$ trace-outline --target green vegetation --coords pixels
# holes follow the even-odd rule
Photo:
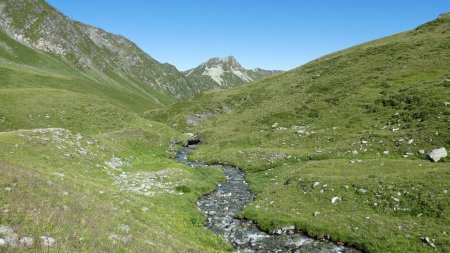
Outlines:
[[[222,172],[217,168],[198,169],[194,170],[170,160],[165,152],[166,146],[159,146],[168,142],[167,136],[177,136],[172,131],[156,122],[153,128],[129,130],[102,134],[97,136],[83,136],[61,130],[25,130],[0,133],[0,168],[2,172],[0,202],[1,213],[0,224],[10,226],[21,236],[30,236],[36,238],[40,236],[49,236],[56,239],[56,243],[50,248],[56,252],[90,251],[94,248],[102,252],[131,252],[153,251],[176,252],[182,251],[193,252],[231,249],[224,241],[203,228],[204,217],[194,204],[200,195],[214,189],[216,182],[223,180]],[[144,179],[136,176],[145,172],[147,177],[164,173],[171,177],[165,178],[157,178],[154,183],[164,184],[168,187],[174,185],[173,192],[165,192],[148,183],[149,188],[148,192],[155,191],[153,196],[137,194],[128,189],[125,183],[113,178],[124,173],[136,183],[145,183]],[[119,157],[127,162],[122,172],[111,169],[105,163],[113,157]],[[16,248],[13,252],[32,251],[47,251],[40,243],[36,243],[31,248],[25,247]]]
[[[173,141],[186,141],[186,136],[169,128],[164,124],[144,119],[136,114],[151,109],[160,108],[172,103],[175,99],[153,89],[139,80],[130,81],[131,77],[121,77],[112,70],[107,74],[93,69],[81,70],[73,66],[61,57],[30,48],[14,40],[0,30],[0,226],[8,226],[19,238],[30,237],[36,242],[32,245],[16,247],[0,246],[0,252],[83,252],[95,250],[101,252],[196,252],[229,251],[233,249],[224,240],[203,227],[205,216],[196,208],[196,200],[202,195],[214,189],[217,183],[224,180],[222,170],[214,167],[195,169],[179,164],[171,159],[174,153],[166,151]],[[51,247],[44,246],[40,236],[47,236],[56,240]]]
[[[243,217],[254,220],[267,232],[286,225],[293,225],[309,234],[347,243],[370,252],[422,252],[447,251],[450,246],[448,234],[450,229],[450,199],[448,192],[450,177],[449,157],[433,164],[428,160],[426,153],[435,148],[450,147],[449,65],[450,51],[450,15],[447,14],[414,30],[367,43],[323,57],[289,72],[226,91],[204,93],[165,109],[152,110],[144,114],[146,118],[160,121],[184,131],[199,131],[204,143],[193,153],[192,158],[212,162],[221,162],[236,165],[246,171],[251,189],[258,194],[255,202],[240,213]],[[194,113],[206,115],[216,114],[204,120],[196,127],[189,127],[185,121]],[[435,239],[435,248],[421,241],[421,237]],[[330,203],[333,197],[341,198],[334,204]],[[320,185],[313,188],[316,181]]]
[[[19,237],[32,237],[37,241],[32,246],[4,247],[0,250],[19,252],[81,252],[95,250],[102,252],[217,252],[234,250],[223,238],[202,227],[206,218],[196,207],[196,200],[225,178],[218,167],[191,169],[172,160],[174,144],[186,142],[185,132],[199,132],[203,143],[190,158],[236,165],[245,170],[251,190],[258,194],[256,200],[239,214],[243,217],[255,220],[262,229],[269,232],[290,224],[312,236],[339,241],[368,252],[446,252],[450,247],[449,157],[432,164],[425,153],[435,148],[450,147],[450,64],[450,15],[445,15],[414,30],[367,43],[323,57],[286,73],[266,78],[247,85],[220,92],[207,92],[174,104],[175,98],[186,97],[205,88],[196,86],[170,64],[159,64],[126,39],[67,19],[44,2],[8,1],[3,16],[12,18],[11,31],[15,32],[26,26],[31,27],[24,34],[34,46],[43,36],[43,31],[51,31],[46,38],[51,47],[58,41],[64,53],[55,54],[34,49],[16,41],[0,30],[0,226],[11,228]],[[56,240],[52,247],[43,246],[39,236],[48,236]],[[422,243],[425,236],[433,243]],[[187,124],[187,119],[194,120],[196,124]]]

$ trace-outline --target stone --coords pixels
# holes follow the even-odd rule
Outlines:
[[[319,186],[320,184],[320,182],[316,182],[313,184],[313,188]]]
[[[322,214],[318,211],[316,211],[313,213],[313,217],[314,215],[316,217],[321,215]]]
[[[357,190],[362,193],[367,193],[368,190],[364,189],[365,188],[361,188]]]
[[[338,202],[336,201],[341,201],[341,197],[336,196],[331,198],[331,202],[332,204],[336,204]]]
[[[353,155],[357,155],[358,153],[358,151],[357,150],[353,150],[352,153]]]
[[[441,148],[432,150],[428,155],[433,162],[437,162],[443,158],[447,157],[447,150],[443,147]]]
[[[424,155],[425,154],[425,150],[418,150],[418,152],[420,155]]]
[[[54,238],[46,236],[41,236],[39,237],[41,240],[42,246],[47,247],[52,247],[56,242],[56,240]]]
[[[282,227],[282,231],[286,231],[295,230],[295,226],[294,225],[290,225],[288,226]]]
[[[19,241],[22,246],[29,247],[33,245],[34,243],[34,239],[31,237],[22,237]]]
[[[6,244],[7,244],[5,239],[1,238],[0,239],[0,247],[6,246]]]
[[[390,152],[386,150],[384,151],[383,152],[384,155],[388,155],[389,153]]]
[[[198,134],[196,134],[194,135],[188,139],[188,145],[196,145],[201,143],[199,142],[201,142],[199,137]]]
[[[407,143],[410,145],[414,142],[414,139],[409,139]]]
[[[434,248],[436,247],[433,241],[435,240],[432,240],[428,237],[422,237],[421,239],[423,243],[425,243]]]

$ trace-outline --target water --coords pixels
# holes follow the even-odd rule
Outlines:
[[[326,253],[337,252],[359,252],[359,251],[326,241],[317,240],[306,236],[290,228],[280,229],[277,234],[269,234],[262,231],[251,221],[236,218],[236,214],[255,199],[255,194],[249,191],[248,186],[244,178],[244,173],[236,167],[221,165],[228,181],[218,185],[217,189],[213,192],[200,198],[197,202],[198,207],[207,217],[206,227],[218,234],[224,235],[227,240],[240,252],[322,252]],[[187,157],[189,151],[196,146],[184,147],[175,157],[178,162],[186,164],[192,168],[209,166],[202,162],[190,162]]]

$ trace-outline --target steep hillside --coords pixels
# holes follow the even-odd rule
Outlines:
[[[213,167],[194,170],[171,159],[178,143],[184,143],[188,137],[162,124],[142,118],[137,114],[147,110],[164,107],[174,102],[176,97],[191,94],[184,75],[171,66],[156,62],[124,38],[70,20],[42,1],[18,1],[0,0],[0,223],[0,252],[88,252],[93,250],[101,252],[195,252],[228,251],[232,248],[225,241],[202,227],[205,219],[194,203],[200,196],[214,189],[215,185],[224,179],[220,169]]]
[[[227,90],[201,94],[164,111],[158,110],[145,113],[146,117],[166,122],[179,129],[199,132],[203,142],[193,155],[193,159],[234,164],[245,170],[251,189],[257,193],[257,199],[240,214],[245,217],[257,221],[260,227],[270,231],[290,224],[312,235],[346,243],[370,252],[445,252],[449,249],[450,209],[450,166],[448,156],[437,163],[430,162],[426,154],[433,149],[450,146],[450,15],[446,14],[433,21],[420,26],[413,30],[364,44],[325,56],[286,73]]]
[[[222,89],[236,86],[282,72],[283,71],[269,70],[265,70],[257,68],[250,70],[243,68],[233,56],[229,56],[225,58],[213,58],[193,69],[184,72],[189,78],[205,91],[213,89]]]
[[[100,82],[109,83],[118,83],[138,89],[145,93],[152,89],[179,98],[189,96],[198,92],[194,84],[173,66],[169,64],[161,64],[145,53],[132,42],[122,36],[109,33],[101,29],[74,21],[65,16],[42,0],[5,0],[0,2],[0,29],[16,40],[41,51],[50,53],[63,59],[66,63]]]

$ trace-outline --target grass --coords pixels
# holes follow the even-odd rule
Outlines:
[[[102,252],[221,252],[233,250],[225,240],[203,227],[205,217],[197,208],[196,201],[200,196],[214,189],[217,183],[224,180],[223,172],[217,167],[193,169],[177,163],[171,158],[175,153],[166,151],[172,141],[186,141],[187,137],[161,123],[144,119],[137,114],[146,110],[164,107],[176,100],[128,77],[110,77],[104,73],[93,71],[81,71],[67,64],[56,56],[35,50],[18,43],[0,31],[0,225],[10,226],[20,237],[28,236],[35,239],[34,246],[17,248],[1,247],[0,252],[83,252],[95,250]],[[39,236],[48,236],[56,239],[56,244],[49,248],[42,245]],[[118,170],[107,164],[115,158],[124,162]],[[136,189],[144,184],[148,189]]]
[[[166,146],[160,147],[160,143],[168,144],[167,137],[174,133],[169,129],[155,129],[142,130],[137,129],[84,137],[80,142],[80,146],[74,145],[78,139],[75,134],[64,134],[63,141],[53,139],[52,134],[26,130],[0,133],[1,162],[0,167],[2,172],[0,201],[2,212],[0,224],[12,226],[20,236],[31,236],[35,238],[45,235],[55,238],[57,242],[51,250],[56,252],[63,251],[88,251],[94,248],[99,251],[129,252],[152,251],[179,252],[196,252],[227,251],[231,248],[220,238],[203,228],[204,217],[195,205],[196,198],[214,188],[216,183],[224,179],[220,168],[192,169],[170,160],[165,152]],[[112,157],[120,157],[130,163],[124,170],[129,173],[151,173],[163,170],[182,174],[183,184],[176,190],[184,195],[164,193],[149,197],[133,193],[122,189],[113,183],[112,177],[105,172],[104,163]],[[14,249],[14,252],[29,251],[47,252],[46,248],[37,243],[34,247]],[[89,150],[86,155],[76,151],[81,147]],[[169,180],[176,184],[178,179],[172,176]],[[4,191],[5,187],[11,187],[12,191]]]
[[[130,75],[120,75],[115,68],[81,70],[73,67],[57,56],[37,51],[16,42],[0,31],[0,211],[0,224],[10,226],[21,236],[52,236],[57,243],[49,249],[36,242],[31,248],[1,249],[16,252],[81,252],[95,249],[102,252],[217,252],[234,250],[223,238],[202,227],[205,218],[195,205],[196,200],[225,178],[218,167],[193,169],[175,162],[167,150],[170,143],[187,140],[183,132],[199,132],[203,143],[192,155],[192,159],[233,164],[243,169],[252,191],[258,193],[255,201],[238,215],[255,221],[263,230],[270,231],[291,224],[312,236],[331,239],[370,252],[446,252],[450,248],[449,181],[449,157],[432,164],[421,151],[450,146],[449,67],[450,16],[446,15],[410,31],[367,43],[323,57],[291,71],[225,91],[204,93],[166,108],[174,99],[152,89]],[[195,127],[187,127],[186,120],[192,113],[209,113],[210,117]],[[158,66],[175,74],[164,77],[171,82],[178,74],[170,65]],[[436,248],[422,243],[421,237],[433,238]],[[330,203],[333,197],[341,198],[334,204]],[[16,15],[32,11],[26,9]]]
[[[199,132],[203,143],[192,155],[192,159],[233,164],[245,170],[251,189],[258,194],[255,202],[241,212],[242,216],[256,221],[263,230],[270,231],[290,224],[314,236],[331,238],[370,252],[446,252],[450,246],[448,235],[450,229],[448,183],[450,179],[448,157],[435,164],[428,160],[426,153],[435,148],[450,147],[450,108],[447,104],[450,93],[448,87],[450,50],[449,46],[450,16],[446,15],[413,30],[367,43],[322,57],[289,72],[226,91],[207,92],[173,105],[168,109],[157,109],[144,113],[144,117],[166,123],[181,131]],[[188,127],[185,120],[193,113],[215,113],[196,127]],[[422,243],[421,237],[435,238],[436,248]],[[342,201],[333,206],[330,199],[334,196],[342,196]],[[312,188],[313,182],[321,182],[320,188]],[[320,216],[312,216],[315,211],[321,212]]]
[[[82,71],[72,67],[63,60],[54,55],[41,52],[25,46],[10,38],[2,31],[0,31],[0,40],[4,46],[0,48],[0,89],[23,88],[44,88],[55,89],[80,93],[84,95],[93,95],[108,101],[110,103],[132,112],[142,112],[150,108],[154,109],[163,107],[174,102],[174,99],[147,86],[143,85],[133,85],[130,83],[136,83],[123,78],[112,79],[103,73],[90,70]]]

